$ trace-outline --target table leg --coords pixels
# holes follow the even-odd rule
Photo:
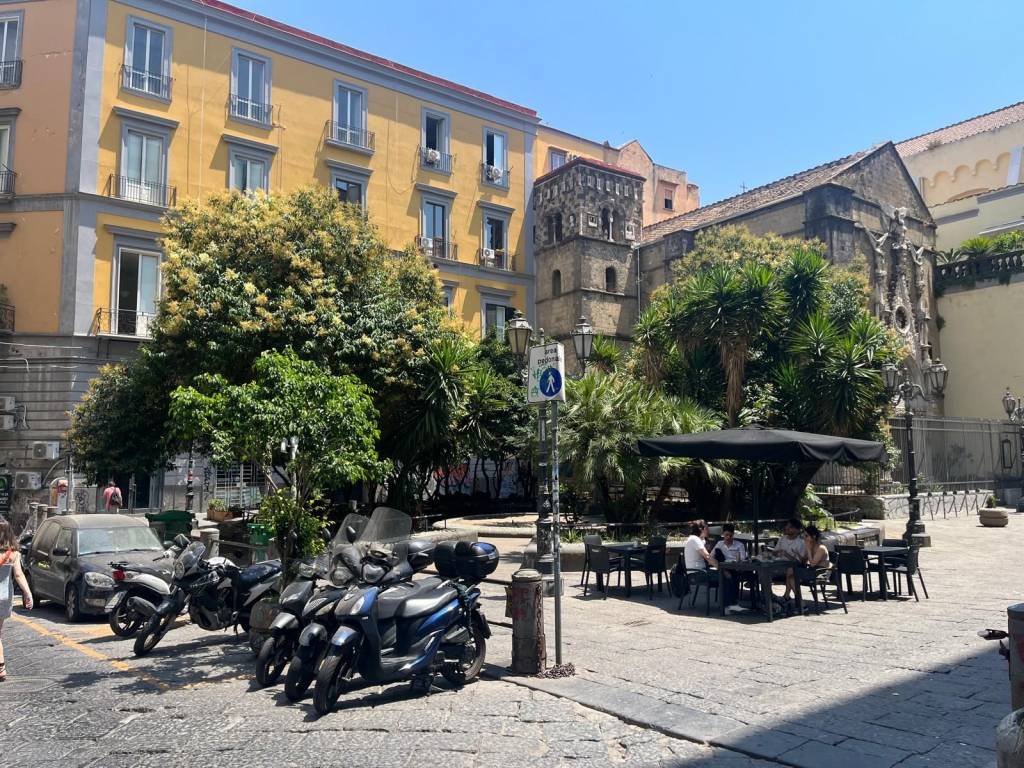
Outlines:
[[[724,570],[720,566],[718,569],[718,592],[717,590],[720,606],[720,615],[725,616],[725,603],[723,597],[724,584],[725,580]]]
[[[605,591],[604,585],[603,574],[599,572],[596,576],[597,589],[602,592]]]
[[[626,596],[628,599],[631,595],[631,580],[632,568],[627,566],[626,571]]]
[[[803,616],[802,589],[799,580],[798,580],[794,570],[795,594],[795,607],[798,615]]]
[[[879,574],[881,585],[882,597],[883,601],[887,601],[888,590],[887,587],[887,575],[885,571],[885,561],[883,556],[878,556],[879,570]]]
[[[771,588],[771,577],[770,573],[767,569],[763,569],[760,574],[761,592],[761,598],[764,602],[767,619],[769,623],[773,621],[773,592]]]

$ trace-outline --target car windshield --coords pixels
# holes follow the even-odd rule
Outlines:
[[[121,527],[86,529],[78,530],[78,555],[84,555],[102,553],[115,553],[131,551],[163,551],[163,546],[151,528],[141,526],[127,526]]]

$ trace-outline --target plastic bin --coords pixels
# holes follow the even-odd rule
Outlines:
[[[190,537],[194,522],[194,516],[192,512],[184,510],[168,510],[157,512],[149,512],[144,515],[150,524],[157,523],[162,525],[167,539],[172,539],[180,534]]]
[[[271,531],[267,525],[255,522],[251,522],[247,524],[249,543],[253,548],[253,562],[265,560],[267,557],[267,548],[271,539]]]

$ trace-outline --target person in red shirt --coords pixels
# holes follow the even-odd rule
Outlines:
[[[110,479],[104,491],[104,506],[106,511],[117,513],[123,505],[123,501],[121,491],[118,487],[113,479]]]

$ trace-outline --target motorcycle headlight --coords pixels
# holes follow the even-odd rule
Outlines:
[[[185,571],[184,563],[179,560],[174,562],[173,571],[173,576],[175,579],[179,579],[183,578]]]
[[[104,574],[96,572],[87,572],[84,576],[85,583],[89,586],[103,588],[112,588],[115,584],[112,578]]]

